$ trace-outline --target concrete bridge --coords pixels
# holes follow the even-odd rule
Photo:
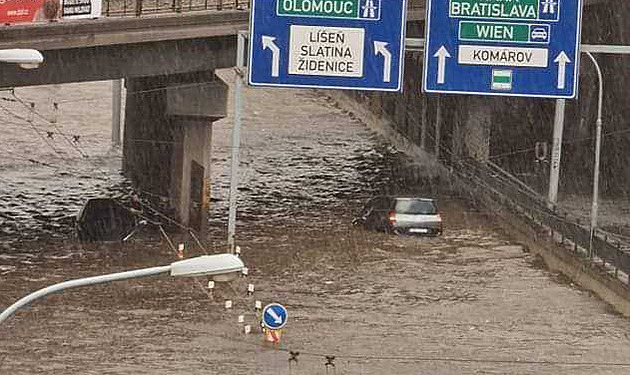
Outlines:
[[[224,9],[224,1],[205,2],[206,8],[216,9],[185,12],[180,0],[174,0],[173,5],[168,7],[169,14],[146,14],[141,1],[137,0],[132,11],[110,8],[110,0],[106,0],[104,7],[105,16],[101,19],[0,27],[0,49],[17,48],[34,48],[42,51],[46,62],[38,69],[25,70],[9,65],[0,65],[0,87],[11,87],[102,80],[125,79],[127,89],[123,169],[138,189],[169,198],[173,215],[185,225],[200,229],[209,204],[209,166],[212,123],[226,115],[227,85],[215,76],[214,70],[233,66],[236,58],[236,33],[248,29],[249,12],[245,9]],[[408,9],[408,37],[422,37],[424,25],[424,0],[411,0]],[[587,4],[597,4],[600,0],[587,0]],[[487,138],[482,147],[487,148]]]

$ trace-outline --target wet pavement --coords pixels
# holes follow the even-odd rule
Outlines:
[[[380,374],[386,372],[405,374],[623,374],[630,366],[630,324],[595,297],[541,267],[540,262],[496,227],[495,222],[450,190],[448,182],[420,175],[418,166],[374,135],[356,117],[316,91],[247,89],[241,154],[242,162],[237,240],[251,275],[209,292],[205,280],[156,277],[85,288],[53,295],[22,310],[0,327],[0,374]],[[86,105],[73,102],[66,121],[57,121],[67,134],[80,133],[90,158],[83,157],[68,144],[63,158],[35,134],[23,134],[23,127],[10,128],[11,143],[24,142],[19,154],[78,172],[59,176],[57,169],[7,157],[7,151],[1,151],[2,213],[15,212],[2,222],[4,251],[0,252],[0,306],[6,306],[33,290],[68,279],[166,264],[177,259],[166,242],[153,231],[125,243],[80,245],[71,238],[71,226],[59,219],[57,228],[43,228],[51,218],[71,216],[89,196],[123,196],[129,191],[119,174],[120,154],[109,150],[109,83],[95,83],[51,88],[23,89],[17,93],[44,103],[51,91],[64,100],[99,98],[87,114]],[[445,223],[445,235],[435,238],[398,237],[354,227],[349,222],[364,200],[376,193],[408,193],[437,196]],[[202,248],[188,238],[187,256],[224,251],[229,177],[230,119],[215,125],[211,230]],[[255,301],[284,303],[289,310],[289,321],[278,348],[264,342],[257,327]],[[245,336],[238,315],[256,332]],[[4,107],[17,111],[20,102],[1,102]],[[45,220],[31,218],[35,210],[44,210]],[[290,351],[299,351],[298,362],[290,362]],[[248,283],[255,284],[255,294],[247,294]],[[224,308],[226,299],[234,302],[231,309]]]

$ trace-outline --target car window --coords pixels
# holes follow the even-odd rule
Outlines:
[[[401,199],[396,201],[396,212],[403,214],[435,214],[437,210],[434,202],[426,200]]]

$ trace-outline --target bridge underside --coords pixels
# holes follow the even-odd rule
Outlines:
[[[10,87],[119,79],[189,73],[233,66],[236,58],[236,39],[233,35],[213,38],[187,39],[135,44],[101,46],[85,48],[62,49],[43,51],[45,62],[37,69],[25,70],[11,64],[0,64],[1,87]]]

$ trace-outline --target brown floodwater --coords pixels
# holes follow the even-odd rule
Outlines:
[[[452,190],[448,180],[426,175],[423,168],[376,136],[347,108],[341,108],[322,91],[246,89],[242,139],[237,240],[250,275],[209,291],[206,279],[174,279],[164,276],[127,281],[63,292],[33,303],[0,326],[0,374],[380,374],[388,371],[403,374],[626,374],[630,347],[630,325],[599,300],[546,269],[488,217]],[[35,115],[29,124],[29,110],[18,101],[1,101],[0,119],[5,121],[3,138],[7,146],[0,153],[0,309],[39,288],[69,279],[167,264],[177,259],[164,237],[151,225],[127,242],[87,244],[74,240],[72,218],[88,198],[102,195],[126,200],[132,189],[120,174],[121,150],[110,149],[110,84],[104,82],[16,90],[17,96],[36,103],[36,110],[49,120],[56,116],[56,126]],[[422,194],[438,198],[445,224],[445,235],[435,238],[399,237],[351,226],[351,220],[366,199],[378,193]],[[212,208],[209,217],[210,231],[199,246],[187,233],[168,232],[174,242],[186,242],[186,256],[225,251],[229,184],[230,118],[214,124]],[[279,346],[265,343],[259,329],[255,301],[284,303],[290,314]],[[51,97],[61,103],[55,116]],[[253,334],[244,334],[244,324],[253,326]],[[299,352],[298,361],[290,361],[290,351]],[[256,287],[253,295],[246,292],[250,283]],[[225,309],[227,299],[234,307]]]

